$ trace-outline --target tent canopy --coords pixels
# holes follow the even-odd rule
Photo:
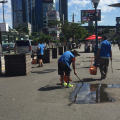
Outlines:
[[[92,35],[87,38],[84,40],[92,40],[96,39],[96,35]],[[98,36],[98,39],[102,39],[102,37]]]

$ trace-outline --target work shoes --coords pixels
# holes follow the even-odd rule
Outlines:
[[[106,74],[104,73],[101,77],[101,79],[105,79],[106,78]]]
[[[70,84],[67,84],[68,89],[69,88],[74,86],[73,85],[69,83]]]
[[[64,87],[67,86],[67,83],[62,83],[63,88]]]

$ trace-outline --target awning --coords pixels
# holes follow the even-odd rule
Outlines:
[[[84,40],[92,40],[96,39],[96,35],[92,35],[87,38]],[[102,37],[98,36],[98,39],[102,39]]]

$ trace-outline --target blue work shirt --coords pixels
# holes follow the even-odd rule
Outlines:
[[[38,51],[38,55],[43,55],[44,54],[43,47],[40,43],[38,46],[38,50],[40,47],[40,50]]]
[[[105,40],[101,42],[100,45],[99,49],[101,49],[99,57],[106,58],[112,57],[111,56],[111,43],[106,40]]]
[[[72,61],[72,57],[73,59],[75,57],[72,52],[68,51],[64,52],[62,56],[58,59],[58,63],[59,62],[66,64],[70,69],[71,70],[70,66]]]

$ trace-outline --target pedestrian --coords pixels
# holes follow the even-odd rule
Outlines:
[[[58,76],[59,74],[62,82],[62,86],[73,87],[73,85],[69,83],[70,79],[70,73],[71,69],[70,66],[72,62],[73,71],[74,69],[74,74],[77,75],[75,68],[75,57],[80,56],[76,50],[72,50],[74,51],[68,51],[64,52],[62,56],[58,59]],[[65,83],[63,79],[64,79],[64,73],[67,77],[67,83]]]
[[[42,58],[43,60],[44,50],[42,44],[39,43],[37,47],[37,52],[38,56],[39,66],[37,67],[42,67],[43,66],[43,62]]]
[[[100,59],[99,57],[99,66],[101,75],[101,79],[105,79],[107,75],[108,68],[109,64],[109,58],[110,58],[112,62],[112,54],[111,43],[107,41],[107,38],[104,34],[102,37],[102,42],[100,43],[98,52],[96,56],[95,57],[96,59],[99,55]]]

